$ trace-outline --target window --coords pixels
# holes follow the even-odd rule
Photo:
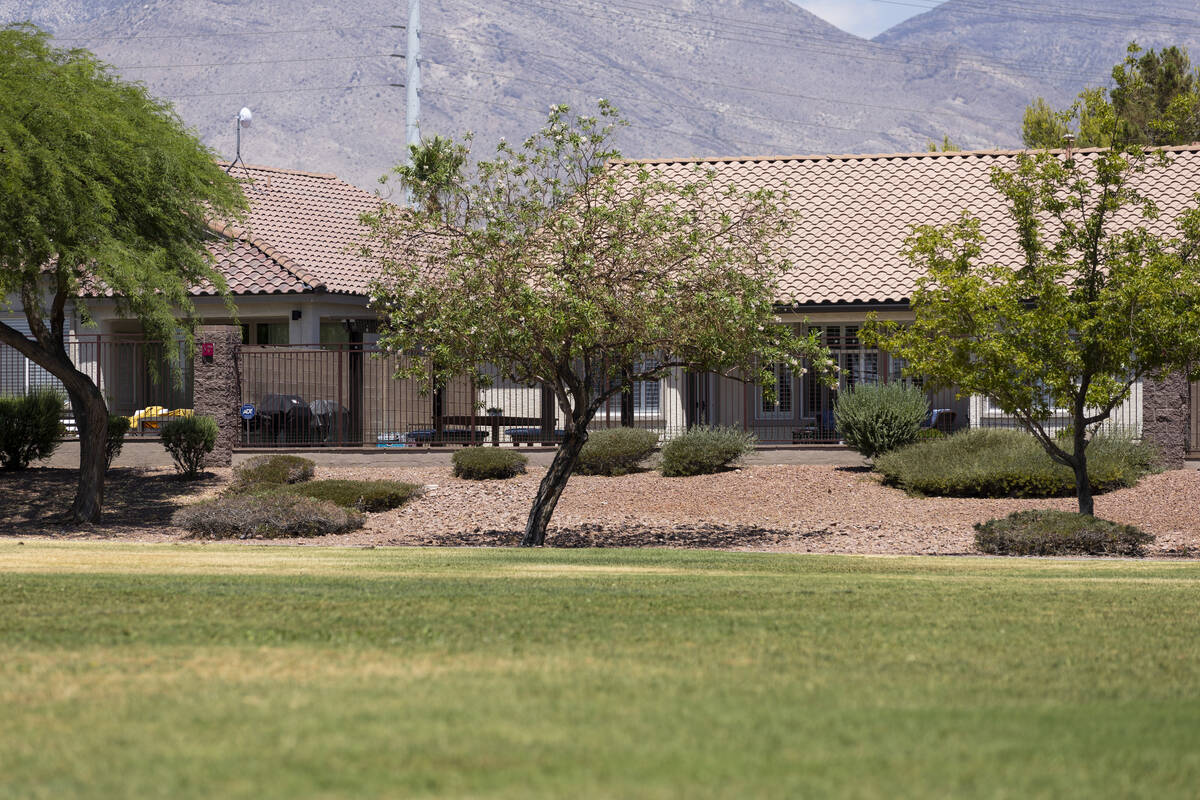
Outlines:
[[[791,370],[784,364],[775,364],[769,368],[774,376],[775,397],[773,401],[766,396],[761,387],[757,387],[756,392],[757,397],[756,412],[757,419],[774,419],[791,418],[793,414],[793,376]]]
[[[255,325],[256,345],[285,345],[289,343],[289,325],[286,321],[281,323],[258,323]]]
[[[631,391],[633,399],[633,410],[635,417],[658,417],[661,412],[661,380],[651,380],[647,381],[635,381],[632,386]],[[607,414],[620,415],[622,393],[617,393],[608,399],[605,408]],[[644,361],[635,365],[635,370],[644,370],[651,366],[651,362]]]

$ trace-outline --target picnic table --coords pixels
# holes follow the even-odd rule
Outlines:
[[[500,429],[507,426],[520,427],[541,427],[544,420],[540,417],[513,416],[485,414],[475,415],[446,415],[434,417],[434,424],[436,429],[440,430],[446,426],[487,427],[491,427],[491,437],[493,446],[500,446]],[[548,430],[547,435],[547,441],[553,439],[554,430]]]

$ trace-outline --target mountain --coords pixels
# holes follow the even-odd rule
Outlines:
[[[1017,145],[1021,109],[1035,96],[1068,97],[1077,89],[1052,63],[1102,75],[1121,55],[1127,27],[1048,25],[1032,0],[1024,0],[999,18],[983,0],[953,0],[870,41],[843,32],[786,0],[608,0],[426,0],[422,4],[422,132],[456,136],[475,131],[477,152],[487,153],[497,139],[520,140],[543,121],[548,106],[559,101],[587,108],[602,96],[612,100],[632,123],[617,140],[624,154],[637,157],[911,151],[945,135],[967,148]],[[0,20],[31,19],[50,28],[62,43],[90,48],[130,79],[144,80],[154,93],[172,100],[184,120],[226,157],[234,153],[234,115],[243,104],[254,109],[254,126],[244,132],[242,150],[246,161],[336,173],[366,188],[403,155],[405,89],[392,85],[403,82],[405,34],[406,3],[361,0],[348,11],[314,0],[140,0],[0,0]],[[1092,1],[1091,17],[1144,5],[1158,14],[1182,15],[1160,3]],[[1094,56],[1093,40],[1122,45]]]
[[[1084,85],[1108,85],[1113,66],[1125,57],[1127,44],[1133,40],[1146,49],[1176,45],[1187,47],[1200,64],[1200,21],[1195,0],[1136,0],[1130,3],[1113,0],[1057,0],[1041,3],[1031,0],[1018,0],[1001,5],[985,0],[948,0],[934,9],[914,17],[873,38],[875,43],[898,48],[944,48],[949,44],[1038,78],[1045,84],[1047,98],[1061,104],[1070,101]]]

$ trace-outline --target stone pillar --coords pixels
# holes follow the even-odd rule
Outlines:
[[[1185,374],[1176,372],[1168,375],[1160,382],[1155,376],[1143,380],[1142,405],[1142,438],[1158,447],[1161,465],[1168,469],[1182,468],[1189,448],[1190,430],[1190,386]]]
[[[206,466],[231,466],[233,447],[237,444],[241,424],[239,409],[241,400],[236,361],[237,351],[241,344],[241,330],[235,326],[202,326],[196,334],[197,353],[194,365],[194,414],[213,417],[217,421],[219,433],[215,448],[206,460]],[[208,351],[211,344],[211,355],[205,355]]]

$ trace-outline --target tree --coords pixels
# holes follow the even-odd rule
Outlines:
[[[207,222],[212,217],[235,219],[245,204],[239,188],[167,105],[150,97],[142,85],[124,82],[86,51],[54,48],[46,34],[27,24],[0,28],[0,298],[19,300],[33,338],[0,323],[0,339],[62,381],[71,402],[81,442],[79,485],[70,516],[77,522],[97,521],[102,508],[108,414],[105,400],[94,381],[72,363],[66,348],[66,321],[72,305],[87,323],[86,290],[110,291],[120,312],[137,318],[150,337],[169,339],[181,330],[176,315],[193,316],[189,288],[207,281],[225,293],[225,282],[212,267],[204,245],[211,237]]]
[[[1069,108],[1055,111],[1043,98],[1037,98],[1024,112],[1022,136],[1026,148],[1061,148],[1068,133],[1074,135],[1076,147],[1103,147],[1139,144],[1156,146],[1188,144],[1200,138],[1200,74],[1192,67],[1186,50],[1175,47],[1144,51],[1135,43],[1129,43],[1125,60],[1112,69],[1113,89],[1085,88]]]
[[[926,152],[959,152],[962,148],[950,140],[948,134],[943,136],[943,140],[940,145],[934,141],[927,142]]]
[[[396,353],[423,353],[428,361],[414,359],[396,375],[424,381],[426,386],[468,373],[487,386],[483,365],[491,363],[519,382],[549,386],[565,418],[565,435],[532,505],[522,544],[543,545],[550,518],[588,437],[588,425],[607,400],[632,382],[658,380],[675,368],[743,375],[773,388],[768,365],[782,361],[799,374],[804,359],[830,370],[829,353],[776,320],[772,279],[782,270],[773,243],[791,222],[774,191],[743,192],[716,184],[714,174],[698,167],[682,179],[669,178],[645,165],[620,161],[609,143],[620,116],[603,100],[597,116],[573,116],[567,106],[553,106],[545,127],[517,148],[501,141],[495,159],[478,161],[470,178],[458,171],[431,188],[411,166],[396,169],[420,199],[436,192],[441,201],[403,210],[386,205],[366,220],[372,231],[367,253],[379,260],[383,277],[371,293],[381,321],[380,346]]]
[[[917,227],[907,241],[906,256],[925,272],[911,300],[916,320],[909,326],[871,320],[865,335],[907,362],[907,372],[962,393],[988,396],[1033,435],[1053,460],[1074,470],[1079,512],[1092,515],[1093,503],[1088,473],[1087,446],[1094,432],[1128,396],[1135,381],[1166,371],[1189,369],[1196,375],[1200,343],[1200,210],[1192,207],[1176,219],[1177,236],[1157,236],[1149,227],[1159,214],[1154,201],[1138,188],[1139,177],[1152,170],[1171,169],[1168,156],[1135,146],[1123,153],[1115,149],[1068,159],[1054,153],[1021,154],[1012,169],[993,168],[990,182],[1007,202],[1015,240],[1020,243],[1021,264],[987,261],[979,221],[966,213],[952,225]],[[1045,424],[1061,408],[1071,418],[1070,440],[1060,440]]]

